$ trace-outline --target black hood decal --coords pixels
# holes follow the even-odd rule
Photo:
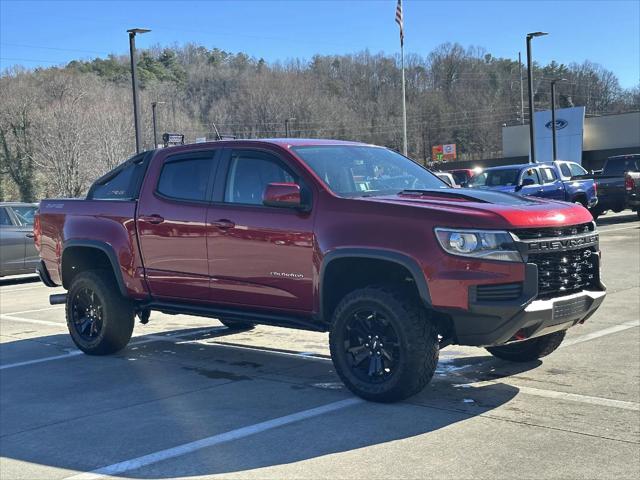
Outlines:
[[[515,206],[532,205],[537,203],[525,197],[510,193],[487,190],[475,189],[434,189],[432,190],[406,190],[400,193],[400,195],[412,196],[417,195],[422,195],[430,197],[438,197],[444,200],[450,199],[453,200],[465,200],[473,202],[496,204]]]

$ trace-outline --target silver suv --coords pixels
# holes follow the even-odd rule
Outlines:
[[[34,273],[39,259],[38,253],[35,247],[33,237],[33,227],[34,215],[38,208],[38,204],[26,203],[2,202],[0,206],[0,277],[28,273]]]

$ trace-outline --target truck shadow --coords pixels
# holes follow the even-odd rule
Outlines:
[[[110,357],[75,356],[71,358],[2,371],[1,423],[2,457],[44,466],[83,472],[180,445],[263,421],[352,397],[339,381],[331,362],[323,358],[310,358],[218,343],[231,332],[221,326],[204,336],[195,329],[179,331],[181,339],[137,336],[136,341],[147,340]],[[516,387],[500,383],[475,387],[465,385],[488,374],[494,381],[536,368],[541,362],[505,365],[486,356],[448,359],[440,365],[433,381],[419,394],[401,403],[384,405],[365,402],[324,416],[302,421],[213,447],[173,460],[174,465],[161,464],[123,473],[128,478],[170,478],[232,473],[290,464],[428,434],[494,410],[512,400],[519,393]],[[65,334],[37,338],[40,344],[63,345],[68,341]],[[33,340],[20,340],[7,343],[14,353],[23,345],[32,350]]]

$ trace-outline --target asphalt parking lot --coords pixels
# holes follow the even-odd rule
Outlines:
[[[149,325],[136,325],[131,345],[121,353],[108,357],[88,357],[76,351],[66,331],[63,306],[49,306],[47,296],[56,291],[26,278],[0,280],[0,479],[98,478],[109,475],[126,478],[163,478],[211,476],[230,478],[558,478],[640,478],[640,223],[634,213],[603,216],[599,222],[603,260],[603,278],[610,292],[601,309],[584,325],[571,330],[561,349],[542,361],[519,365],[497,360],[481,349],[453,347],[443,350],[435,379],[423,392],[405,402],[389,405],[367,403],[351,395],[340,383],[328,358],[327,334],[264,327],[233,334],[215,320],[153,313]]]

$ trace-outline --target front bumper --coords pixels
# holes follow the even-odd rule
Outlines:
[[[455,343],[463,345],[480,346],[493,346],[537,337],[568,328],[578,323],[583,323],[599,308],[606,295],[606,287],[599,281],[599,289],[588,290],[550,299],[537,299],[537,266],[533,264],[526,264],[526,278],[521,296],[516,301],[480,302],[469,301],[469,310],[450,310],[446,312],[452,320],[455,331]]]

